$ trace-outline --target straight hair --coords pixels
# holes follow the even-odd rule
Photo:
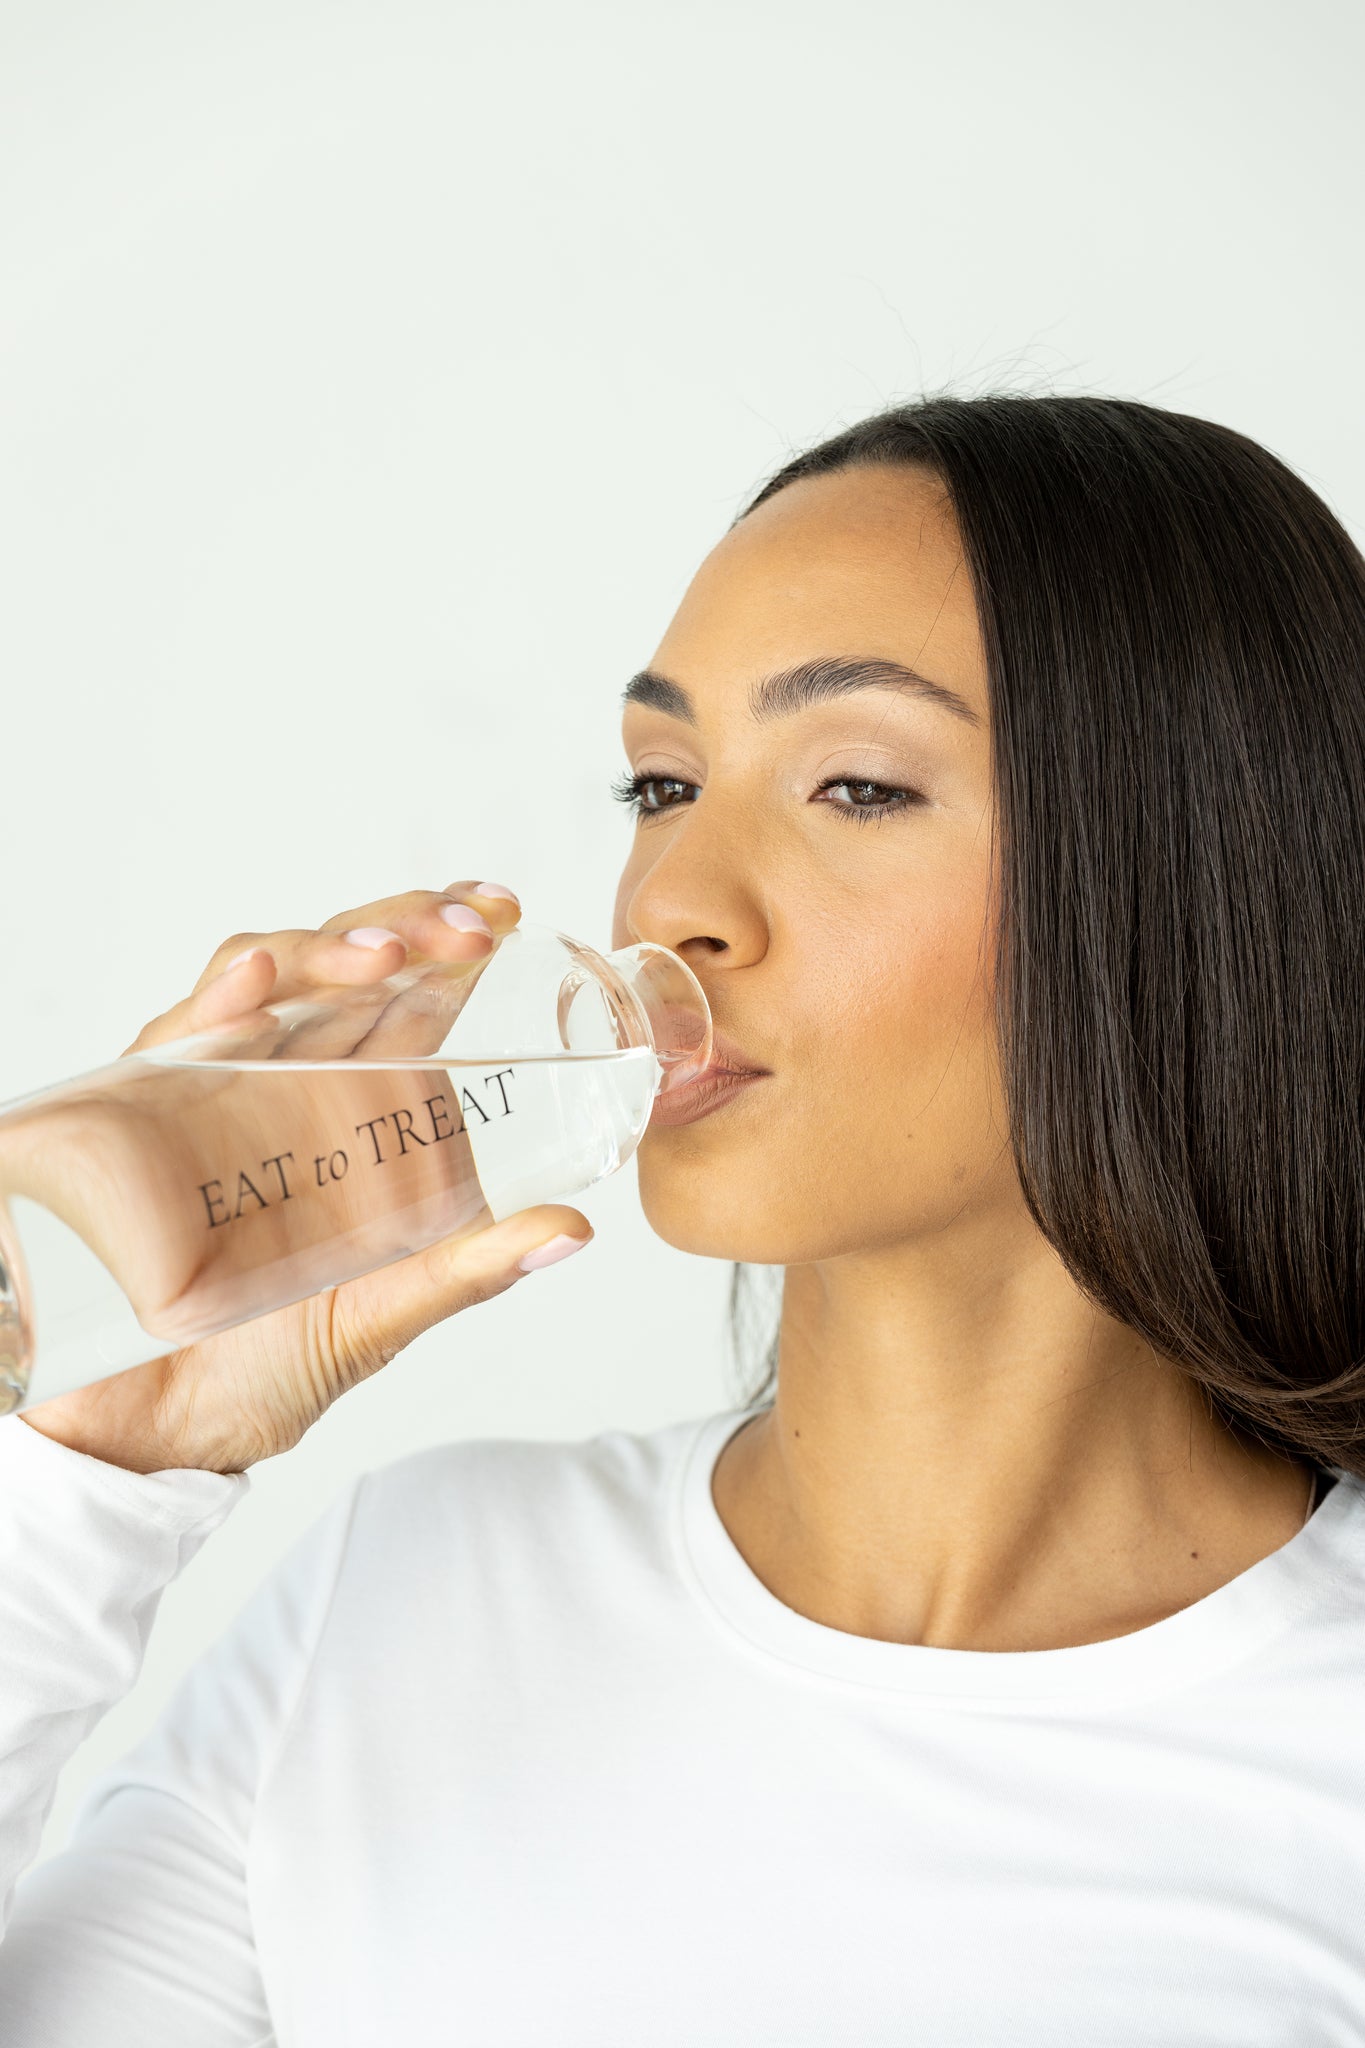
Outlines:
[[[1084,1296],[1177,1364],[1237,1435],[1365,1477],[1365,561],[1332,511],[1289,467],[1245,435],[1208,421],[1112,397],[933,397],[868,418],[784,463],[733,522],[795,482],[855,466],[909,465],[937,476],[954,507],[986,652],[999,873],[995,1021],[1012,1152],[1027,1209]],[[749,1269],[736,1265],[730,1282],[731,1339],[738,1347]],[[779,1340],[773,1331],[748,1403],[776,1387]]]

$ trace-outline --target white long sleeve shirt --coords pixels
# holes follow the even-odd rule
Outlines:
[[[422,1451],[358,1478],[267,1576],[226,1634],[190,1668],[153,1731],[89,1787],[66,1849],[28,1871],[63,1761],[136,1677],[161,1590],[248,1491],[250,1479],[188,1471],[135,1475],[54,1444],[14,1416],[0,1422],[0,1886],[0,2043],[12,2048],[773,2048],[1330,2048],[1365,2043],[1365,1486],[1343,1472],[1294,1539],[1195,1605],[1125,1637],[1078,1647],[1008,1654],[901,1645],[837,1632],[784,1607],[748,1567],[716,1514],[709,1478],[723,1443],[753,1410],[737,1409],[638,1435],[612,1431],[579,1444],[476,1440]]]

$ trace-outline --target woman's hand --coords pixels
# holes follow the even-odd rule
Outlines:
[[[587,1242],[593,1233],[581,1211],[544,1204],[465,1235],[445,1239],[387,1266],[21,1412],[21,1420],[77,1450],[141,1472],[191,1465],[231,1473],[292,1447],[340,1394],[380,1369],[426,1328],[511,1286],[521,1275],[520,1258],[555,1241],[554,1258]],[[189,996],[144,1027],[126,1054],[249,1018],[262,1006],[335,984],[365,985],[397,972],[409,954],[444,963],[479,965],[520,913],[511,892],[485,893],[470,881],[439,892],[413,891],[338,914],[318,929],[235,935],[219,947]],[[318,1044],[308,1054],[321,1060],[353,1052],[372,1060],[429,1054],[435,1049],[413,1035],[431,1029],[430,1013],[415,1018],[395,1002],[370,1028],[361,1046]],[[336,1070],[325,1079],[362,1085],[370,1077]],[[122,1281],[119,1261],[99,1247]]]

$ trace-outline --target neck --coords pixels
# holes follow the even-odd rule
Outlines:
[[[1295,1535],[1308,1508],[1310,1467],[1239,1439],[1178,1367],[1085,1301],[1031,1223],[1004,1257],[998,1228],[989,1246],[886,1251],[786,1269],[775,1404],[734,1437],[715,1470],[714,1497],[724,1523],[751,1567],[785,1603],[833,1628],[889,1640],[983,1649],[1050,1648],[1127,1633],[1204,1596]]]

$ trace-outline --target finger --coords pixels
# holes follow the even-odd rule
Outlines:
[[[276,953],[284,953],[297,963],[310,933],[271,933],[269,944],[246,945],[233,953],[232,942],[219,950],[217,974],[203,976],[190,996],[150,1021],[125,1052],[131,1052],[220,1028],[231,1037],[234,1056],[264,1058],[287,1040],[289,1058],[320,1056],[301,1042],[309,1028],[292,1018],[282,1021],[261,1006],[327,993],[304,976],[291,992],[280,969]],[[326,1019],[338,1053],[347,1053],[385,1008],[391,996],[382,985],[373,990],[373,1000],[366,1007],[364,986],[337,980],[329,984],[345,1001],[345,1009]],[[402,955],[401,941],[384,950]],[[373,970],[361,969],[364,979],[373,979]]]
[[[343,912],[314,931],[301,930],[270,933],[262,940],[275,957],[279,971],[275,994],[278,999],[320,993],[335,987],[356,988],[381,981],[398,972],[414,954],[454,967],[471,966],[487,959],[495,941],[492,929],[479,913],[436,892],[424,891]],[[209,968],[225,967],[240,948],[236,939],[217,953]]]
[[[339,981],[347,985],[375,981],[396,971],[410,950],[456,965],[488,956],[492,933],[510,929],[521,913],[517,899],[501,885],[473,882],[442,891],[416,890],[380,899],[336,914],[314,930],[301,928],[234,934],[216,950],[196,985],[196,992],[224,971],[237,956],[255,945],[267,945],[277,965],[279,996],[301,987]],[[488,914],[468,900],[478,896],[481,887],[495,893],[480,899]],[[456,917],[442,917],[442,910],[465,913]]]
[[[274,993],[278,1000],[325,983],[360,985],[381,979],[401,966],[408,951],[405,940],[393,929],[369,924],[357,913],[336,929],[325,933],[306,928],[282,929],[267,933],[237,933],[215,951],[195,986],[195,994],[224,973],[241,954],[259,945],[269,951],[278,973]]]
[[[519,916],[521,911],[520,901],[515,892],[498,882],[461,880],[448,885],[441,893],[460,900],[479,899],[479,906],[485,915],[492,913],[495,919]]]
[[[519,916],[521,907],[509,891],[506,896],[483,896],[477,883],[453,886],[445,891],[415,890],[384,898],[337,915],[319,927],[322,934],[335,933],[348,926],[365,923],[391,930],[401,936],[410,949],[430,958],[459,962],[486,952],[490,938],[512,928]],[[482,948],[460,942],[466,936],[484,941]],[[486,885],[497,890],[502,885]]]
[[[271,998],[277,978],[276,964],[270,951],[263,947],[247,947],[214,981],[200,985],[186,998],[147,1023],[123,1055],[219,1026],[238,1019],[250,1020],[269,1030],[279,1030],[273,1018],[259,1017],[260,1006]]]
[[[521,908],[513,894],[498,884],[470,884],[464,893],[475,898],[488,891],[492,923],[450,892],[417,891],[378,900],[339,915],[322,928],[318,947],[354,942],[358,934],[350,921],[363,917],[384,919],[385,926],[361,928],[363,938],[386,927],[401,936],[409,952],[403,965],[418,978],[392,994],[382,985],[375,993],[383,998],[373,1009],[350,999],[335,1015],[301,1023],[290,1033],[290,1057],[304,1058],[356,1057],[374,1059],[435,1054],[469,993],[464,973],[485,965],[498,939],[514,927]],[[327,995],[327,980],[309,981],[311,973],[324,978],[331,955],[304,950],[295,957],[294,970],[301,992]],[[430,975],[419,971],[429,960],[434,965]],[[385,980],[399,970],[385,965]]]
[[[472,992],[479,971],[492,956],[487,950],[472,960],[453,962],[430,962],[411,956],[403,969],[368,989],[347,990],[327,985],[301,991],[303,1000],[325,1005],[315,1017],[304,1014],[291,1024],[287,1057],[314,1059],[346,1056],[368,1061],[433,1055],[440,1050],[454,1020]]]
[[[315,1339],[324,1358],[329,1354],[344,1386],[381,1368],[424,1331],[463,1309],[503,1293],[525,1275],[518,1262],[526,1255],[553,1248],[552,1263],[591,1242],[594,1233],[583,1213],[564,1205],[540,1205],[461,1238],[449,1238],[316,1298],[315,1307],[324,1324]],[[555,1242],[563,1237],[571,1242],[562,1248]]]
[[[220,948],[215,962],[228,953],[215,978],[203,979],[193,995],[150,1023],[130,1051],[233,1021],[268,999],[273,1005],[318,1000],[322,1014],[258,1019],[260,1030],[275,1034],[264,1047],[256,1037],[240,1043],[241,1056],[260,1056],[280,1041],[287,1041],[285,1058],[388,1057],[386,1050],[364,1051],[366,1039],[392,1009],[406,1021],[386,1042],[401,1052],[425,1053],[437,1050],[466,994],[458,969],[476,967],[489,957],[487,943],[478,944],[471,958],[441,963],[410,992],[395,993],[387,984],[387,975],[396,972],[408,950],[397,937],[361,927],[359,937],[392,939],[380,948],[361,947],[358,959],[381,954],[379,969],[356,964],[354,943],[345,931],[330,935],[325,946],[314,945],[315,934],[300,932],[270,934],[270,943],[242,949]],[[291,971],[279,972],[276,953],[285,953]],[[328,978],[328,966],[340,968]]]
[[[358,1056],[370,1060],[433,1056],[441,1051],[454,1023],[477,983],[474,972],[460,973],[440,965],[397,994],[371,1026],[357,1048]]]
[[[502,885],[470,881],[443,891],[411,891],[339,914],[315,931],[297,927],[264,934],[237,932],[216,950],[188,998],[150,1021],[125,1052],[165,1042],[226,1021],[270,998],[277,1002],[297,993],[338,985],[348,989],[380,981],[402,967],[411,950],[455,966],[477,963],[489,957],[494,932],[512,928],[520,914],[519,901]],[[353,1014],[354,1031],[340,1019],[330,1021],[304,1046],[302,1030],[295,1033],[290,1045],[295,1057],[345,1056],[372,1027],[387,1006],[382,1001],[372,1017],[362,1010]],[[489,910],[453,921],[441,910],[466,909],[466,898],[478,898]]]
[[[438,1053],[472,990],[472,979],[445,970],[423,976],[394,999],[356,1047],[358,1056],[369,1059],[430,1056]],[[466,901],[472,898],[488,904],[496,941],[516,926],[521,904],[512,891],[499,883],[462,881],[449,885],[442,897]],[[471,963],[480,966],[488,955]],[[437,898],[438,913],[443,907]]]

